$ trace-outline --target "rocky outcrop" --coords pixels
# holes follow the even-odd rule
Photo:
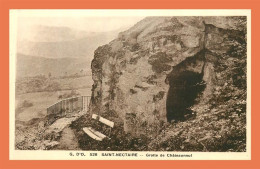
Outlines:
[[[234,44],[241,45],[246,44],[246,17],[147,17],[128,30],[119,34],[118,38],[106,45],[100,47],[95,51],[94,58],[92,62],[92,76],[94,83],[92,89],[92,99],[90,108],[90,112],[100,114],[111,120],[124,122],[124,131],[137,135],[147,133],[156,134],[165,122],[177,121],[181,121],[193,116],[198,112],[194,111],[200,103],[207,103],[210,99],[215,87],[216,77],[215,69],[223,55],[227,55],[234,50]]]

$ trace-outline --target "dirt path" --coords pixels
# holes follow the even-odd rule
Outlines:
[[[61,134],[61,137],[59,141],[60,143],[58,147],[57,148],[57,149],[68,150],[78,150],[80,149],[78,143],[78,141],[72,129],[68,127],[64,128],[64,129]]]

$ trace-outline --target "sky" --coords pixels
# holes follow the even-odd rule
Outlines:
[[[144,16],[122,17],[117,17],[119,16],[115,17],[18,17],[18,28],[25,31],[32,26],[36,25],[53,26],[63,26],[73,28],[79,30],[81,30],[93,32],[105,32],[119,29],[123,27],[127,27],[133,25],[144,18]]]
[[[122,29],[128,29],[139,21],[146,17],[142,16],[121,16],[123,17],[115,16],[117,17],[109,16],[104,16],[106,17],[98,16],[99,17],[87,16],[81,17],[75,16],[71,17],[65,16],[55,17],[29,16],[23,17],[25,16],[19,16],[21,17],[17,17],[17,35],[18,41],[28,40],[32,40],[33,34],[34,36],[35,30],[37,33],[37,26],[42,25],[40,26],[59,27],[67,27],[71,28],[75,30],[90,32],[105,32]]]

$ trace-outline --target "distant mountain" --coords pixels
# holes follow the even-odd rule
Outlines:
[[[23,34],[18,32],[17,55],[17,77],[24,77],[40,75],[48,75],[49,71],[53,76],[63,76],[66,71],[68,75],[80,72],[80,70],[85,70],[89,74],[91,74],[90,67],[94,54],[94,50],[100,46],[110,42],[118,36],[118,33],[126,29],[127,28],[122,28],[114,31],[106,32],[89,32],[76,30],[66,27],[55,27],[43,26],[41,25],[30,28]]]
[[[17,61],[16,72],[17,78],[26,77],[30,77],[39,75],[43,75],[48,76],[49,72],[53,76],[62,76],[66,74],[69,75],[73,74],[78,73],[83,70],[83,73],[90,72],[90,68],[88,68],[89,61],[85,58],[59,58],[53,59],[55,58],[50,58],[31,56],[26,55],[22,54],[17,54]]]
[[[25,37],[25,35],[18,35],[17,52],[25,55],[36,56],[51,58],[59,58],[70,57],[68,58],[90,57],[92,58],[94,51],[97,47],[107,43],[116,38],[119,32],[126,30],[123,28],[118,30],[107,32],[90,32],[74,30],[70,28],[66,27],[55,27],[41,26],[37,26],[30,29],[30,33]]]
[[[22,32],[19,32],[20,30],[18,29],[18,39],[19,41],[23,41],[42,42],[52,42],[69,41],[78,39],[91,36],[95,36],[97,34],[94,32],[89,32],[78,30],[72,29],[68,27],[64,27],[60,26],[58,27],[52,26],[34,25],[36,26],[30,26],[24,33],[24,29]]]

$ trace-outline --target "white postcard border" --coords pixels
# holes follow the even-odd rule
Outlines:
[[[9,50],[9,111],[9,159],[12,160],[251,160],[251,9],[237,9],[195,10],[188,9],[184,10],[175,9],[169,10],[102,10],[90,10],[74,9],[68,10],[62,9],[58,10],[44,9],[36,9],[30,10],[18,9],[11,9],[9,12]],[[84,151],[42,150],[15,150],[15,79],[16,51],[17,29],[17,17],[41,17],[62,17],[66,16],[71,17],[93,17],[116,16],[172,16],[247,16],[247,136],[246,143],[247,141],[246,152],[168,152],[170,151],[164,152],[122,151]],[[137,153],[137,156],[126,156],[126,153]],[[96,152],[98,156],[90,156],[90,154],[95,155]],[[109,152],[111,156],[107,156]]]

